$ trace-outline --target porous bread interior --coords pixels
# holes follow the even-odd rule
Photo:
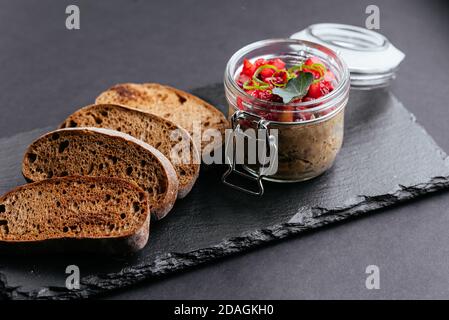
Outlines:
[[[196,178],[199,168],[198,160],[198,156],[191,142],[189,135],[185,131],[181,131],[176,125],[156,116],[147,113],[112,105],[102,104],[104,105],[95,105],[81,109],[68,118],[61,127],[65,128],[82,127],[96,127],[113,129],[130,135],[151,145],[157,149],[170,160],[172,151],[176,145],[182,143],[190,151],[185,160],[180,148],[178,148],[178,157],[182,160],[180,164],[171,161],[177,173],[181,188],[192,183],[192,179]],[[174,131],[178,139],[173,141],[170,136]]]
[[[171,121],[185,129],[194,137],[194,124],[202,125],[200,128],[203,133],[208,129],[218,130],[223,137],[225,128],[227,127],[227,120],[221,112],[200,99],[179,90],[175,90],[169,87],[153,83],[141,84],[134,84],[130,83],[117,85],[104,92],[97,98],[96,103],[111,103],[122,104],[153,113]],[[196,142],[197,146],[201,145],[203,152],[210,141],[205,140],[200,143]],[[214,144],[221,145],[221,143],[214,142]]]
[[[127,183],[119,183],[112,179],[68,179],[54,179],[24,186],[0,198],[0,240],[7,241],[35,241],[62,238],[111,238],[127,236],[136,233],[146,221],[148,214],[148,204],[144,192],[136,187],[132,187]]]
[[[121,178],[135,182],[140,187],[149,194],[150,210],[159,205],[164,199],[168,184],[167,177],[163,167],[158,158],[149,151],[138,145],[119,138],[87,131],[69,131],[62,130],[45,136],[32,144],[24,158],[24,175],[33,181],[39,181],[53,177],[76,176],[111,177]]]

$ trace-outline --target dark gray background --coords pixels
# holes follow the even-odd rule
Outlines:
[[[377,4],[381,11],[381,32],[408,55],[391,90],[417,118],[445,151],[449,151],[447,121],[449,114],[446,97],[449,93],[449,74],[447,68],[449,5],[442,1],[256,1],[75,1],[8,1],[0,0],[0,137],[59,122],[76,108],[92,102],[98,92],[117,82],[134,81],[157,81],[186,89],[205,85],[221,80],[226,61],[232,53],[243,45],[262,38],[285,37],[315,22],[340,22],[363,26],[366,16],[364,12],[367,4]],[[146,283],[110,296],[114,298],[144,298],[148,299],[183,298],[250,298],[273,299],[330,298],[449,298],[449,199],[447,195],[439,194],[369,216],[280,243],[159,281]],[[79,4],[81,11],[81,30],[69,31],[65,29],[65,7],[69,4]],[[371,264],[379,265],[381,273],[381,290],[365,289],[365,267]]]

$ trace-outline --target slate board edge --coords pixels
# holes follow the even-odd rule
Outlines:
[[[427,182],[411,186],[400,186],[395,192],[371,197],[365,197],[360,201],[349,206],[336,209],[328,210],[321,208],[311,208],[318,210],[320,214],[313,216],[301,223],[291,223],[279,224],[263,229],[253,231],[234,238],[225,240],[218,244],[213,246],[196,250],[186,253],[170,253],[159,256],[150,263],[123,269],[119,272],[81,278],[81,286],[79,290],[70,291],[62,287],[43,287],[38,290],[30,291],[23,290],[19,287],[8,286],[6,276],[0,272],[0,299],[33,299],[52,300],[79,299],[91,297],[113,290],[128,287],[144,280],[152,279],[206,263],[221,258],[243,252],[270,242],[287,238],[301,233],[373,211],[403,202],[425,194],[442,190],[449,188],[449,176],[435,177]]]
[[[9,286],[5,275],[0,271],[0,299],[19,299],[26,300],[30,299],[53,300],[81,299],[91,297],[111,291],[131,286],[145,280],[153,279],[207,263],[222,258],[247,251],[270,242],[287,238],[311,230],[377,210],[404,202],[426,194],[443,190],[449,188],[449,176],[437,176],[424,183],[408,186],[399,185],[397,189],[385,194],[368,197],[362,195],[344,207],[330,209],[319,207],[310,208],[310,212],[305,220],[298,222],[279,224],[247,233],[237,237],[225,240],[214,246],[203,248],[186,253],[168,253],[157,257],[154,261],[123,269],[119,272],[81,278],[81,289],[70,291],[63,287],[43,287],[37,290],[25,290],[20,287]],[[418,123],[414,115],[410,114],[411,119],[425,134],[445,163],[449,168],[449,157],[436,143],[423,127]],[[403,104],[393,96],[397,103]]]

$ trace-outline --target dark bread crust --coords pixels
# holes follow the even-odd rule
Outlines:
[[[221,147],[224,142],[224,137],[225,129],[229,128],[229,123],[225,116],[215,107],[203,100],[189,93],[169,86],[156,83],[122,83],[113,86],[99,95],[96,99],[96,104],[107,103],[114,103],[134,107],[146,112],[150,112],[167,119],[186,129],[192,136],[195,140],[195,136],[192,126],[193,122],[197,121],[201,121],[201,130],[203,134],[206,129],[214,129],[219,131],[221,135],[221,143],[216,142],[209,146],[215,149]],[[207,148],[210,143],[209,141],[194,141],[200,151],[201,154],[208,154],[212,150]],[[157,96],[165,96],[169,93],[179,101],[167,101]]]
[[[184,198],[192,189],[199,175],[201,158],[198,151],[194,144],[192,139],[187,131],[170,121],[150,113],[142,111],[138,109],[126,106],[113,104],[95,104],[86,106],[76,111],[72,114],[61,124],[59,128],[91,127],[106,128],[126,133],[149,144],[157,149],[167,157],[170,161],[170,150],[179,142],[172,140],[171,133],[176,130],[176,133],[182,136],[182,141],[187,144],[189,158],[187,163],[172,163],[177,172],[179,181],[178,198]]]
[[[48,162],[52,165],[51,170],[51,176],[77,175],[86,176],[117,177],[133,181],[146,191],[146,186],[151,182],[148,180],[140,179],[130,176],[116,168],[117,164],[111,164],[111,171],[99,169],[97,165],[98,160],[103,161],[109,151],[108,142],[112,145],[120,145],[120,150],[123,150],[123,156],[127,157],[131,150],[138,151],[138,155],[146,156],[153,161],[149,163],[157,169],[162,176],[156,176],[158,185],[155,186],[151,185],[157,193],[150,196],[150,206],[153,214],[156,219],[162,219],[170,211],[174,204],[177,196],[178,185],[178,181],[176,173],[172,165],[166,157],[156,149],[145,143],[129,135],[109,129],[95,128],[72,128],[57,130],[44,135],[32,143],[28,148],[24,156],[22,167],[22,172],[24,177],[32,181],[38,181],[49,178],[49,172],[39,172],[38,162],[42,160],[38,156],[47,157],[43,164]],[[88,139],[90,141],[89,145],[84,145],[84,148],[98,148],[98,153],[95,159],[86,155],[84,151],[80,154],[77,153],[76,158],[77,163],[66,163],[69,161],[63,159],[59,152],[55,149],[52,154],[48,154],[49,144],[63,141],[69,141],[69,144],[74,143],[75,139],[80,137]],[[84,160],[96,169],[91,172],[86,168],[82,168],[81,163]],[[30,155],[37,155],[37,160],[30,159]],[[43,150],[41,153],[48,153],[39,155],[39,148]],[[58,140],[54,141],[54,136],[58,136]],[[139,166],[133,159],[133,165]],[[91,145],[96,142],[94,147]],[[72,143],[68,140],[72,139]],[[107,143],[103,142],[107,139]]]
[[[49,207],[56,201],[63,204],[73,197],[75,193],[80,193],[80,189],[89,190],[92,185],[106,192],[124,190],[134,195],[136,199],[140,199],[139,205],[142,210],[139,214],[139,223],[127,229],[123,229],[116,232],[101,230],[90,231],[86,234],[60,231],[62,226],[60,221],[54,220],[49,224],[44,218],[39,223],[48,225],[42,227],[45,231],[40,232],[34,239],[28,235],[30,231],[23,237],[15,235],[10,238],[7,233],[0,232],[0,254],[22,254],[48,252],[61,252],[69,250],[79,252],[90,252],[120,254],[132,253],[142,249],[148,241],[150,224],[150,214],[148,196],[140,187],[133,183],[120,178],[88,177],[69,176],[71,177],[53,178],[17,187],[0,197],[0,205],[7,205],[8,211],[4,208],[0,220],[8,222],[17,221],[18,216],[28,214],[30,209],[38,209],[38,205]],[[51,199],[40,197],[39,204],[27,202],[27,195],[48,191],[60,190],[68,187],[73,189],[71,193],[53,192]],[[98,222],[103,223],[105,216],[114,215],[112,208],[108,213],[108,206],[98,208]],[[64,217],[66,222],[72,213],[62,205],[55,215]],[[85,198],[97,199],[101,202],[102,193],[95,194],[99,190],[94,190],[88,194],[84,194]],[[82,221],[84,216],[78,218],[85,228],[90,228]],[[86,214],[86,212],[78,212],[75,214]],[[36,223],[36,219],[28,223]],[[37,212],[44,214],[43,210]]]
[[[150,229],[150,219],[151,215],[149,214],[145,224],[136,234],[123,237],[109,238],[69,238],[49,239],[36,241],[18,242],[14,242],[0,241],[0,256],[32,255],[49,253],[49,254],[70,252],[77,253],[99,254],[104,255],[128,255],[133,254],[143,249],[146,245],[148,241]]]

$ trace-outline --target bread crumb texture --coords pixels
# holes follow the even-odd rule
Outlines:
[[[112,104],[100,104],[85,107],[77,111],[66,119],[60,128],[89,127],[107,128],[128,134],[153,146],[171,161],[177,173],[180,189],[188,189],[187,192],[191,189],[199,173],[200,163],[199,155],[197,150],[194,146],[190,135],[183,129],[176,125],[172,122],[155,115],[126,107]]]
[[[177,89],[155,83],[146,83],[142,84],[128,83],[118,84],[99,95],[96,100],[96,104],[105,103],[109,103],[122,104],[150,112],[173,122],[185,129],[193,136],[195,124],[200,124],[202,133],[209,129],[217,130],[224,138],[224,131],[229,125],[227,120],[223,114],[217,109],[208,103],[199,98],[188,93]],[[201,142],[201,151],[211,142],[206,140]],[[221,146],[223,139],[216,143],[218,147]],[[196,143],[199,148],[200,143]]]
[[[68,177],[66,178],[52,179],[26,185],[18,188],[6,194],[0,198],[0,241],[24,242],[63,238],[110,238],[123,237],[134,234],[143,226],[149,214],[148,200],[144,191],[132,184],[120,179],[77,177]]]
[[[39,181],[53,177],[76,176],[111,177],[121,178],[132,181],[149,194],[151,209],[164,201],[168,186],[168,179],[163,165],[155,155],[141,146],[121,138],[86,130],[60,130],[46,135],[35,141],[26,152],[23,162],[23,173],[25,177],[33,181]]]

